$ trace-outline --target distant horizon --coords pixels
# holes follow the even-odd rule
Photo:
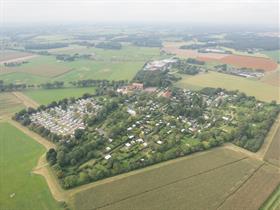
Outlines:
[[[53,24],[86,23],[108,23],[112,24],[125,23],[148,23],[159,24],[163,23],[168,24],[189,24],[193,25],[197,24],[210,25],[244,26],[255,27],[253,26],[279,28],[279,11],[278,13],[279,4],[278,0],[219,0],[173,0],[175,1],[167,0],[129,0],[101,0],[78,0],[35,0],[1,0],[1,25],[5,25],[10,24],[17,25],[29,23],[32,24]]]
[[[245,24],[232,24],[230,25],[222,23],[197,23],[173,21],[167,22],[158,22],[136,21],[129,21],[131,22],[123,21],[93,21],[79,21],[51,22],[47,22],[43,21],[41,22],[14,22],[4,23],[0,24],[0,28],[24,28],[35,27],[39,26],[40,28],[51,27],[66,27],[71,26],[75,27],[82,26],[89,26],[93,27],[96,26],[119,27],[136,27],[146,26],[157,27],[161,28],[162,27],[166,27],[166,29],[170,28],[189,29],[198,29],[202,28],[217,29],[224,29],[224,31],[234,31],[240,29],[246,29],[245,32],[256,31],[271,31],[280,33],[278,25],[263,25],[257,24],[253,25],[253,24],[249,25]]]

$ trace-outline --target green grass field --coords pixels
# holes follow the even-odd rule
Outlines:
[[[194,76],[188,76],[182,75],[182,80],[179,80],[176,84],[176,86],[183,88],[196,89],[200,89],[204,87],[212,87],[216,88],[219,87],[231,90],[240,90],[248,95],[255,96],[257,99],[270,102],[270,101],[275,100],[280,103],[279,92],[279,88],[256,80],[252,80],[240,77],[214,72],[209,72],[205,74],[201,74]]]
[[[1,77],[6,75],[4,74],[19,73],[26,73],[30,75],[48,78],[52,78],[58,75],[60,75],[72,69],[71,66],[65,65],[67,63],[58,62],[54,56],[38,56],[28,60],[28,63],[20,65],[21,66],[11,67],[7,67],[1,66],[2,71],[1,72]]]
[[[94,92],[94,88],[92,87],[88,87],[90,88],[74,88],[54,89],[49,89],[25,91],[24,94],[40,104],[45,104],[45,105],[50,103],[53,101],[57,101],[62,99],[65,98],[76,97],[74,98],[80,97],[85,93],[92,93]]]
[[[1,79],[5,82],[36,84],[57,80],[64,81],[69,81],[87,79],[97,79],[120,80],[131,80],[142,67],[146,61],[157,58],[161,58],[160,52],[160,48],[149,48],[132,46],[125,46],[120,50],[106,50],[94,48],[87,48],[78,46],[71,47],[71,46],[65,49],[61,49],[52,53],[72,54],[76,53],[85,54],[93,54],[95,60],[81,59],[70,62],[58,62],[54,56],[40,56],[30,59],[27,64],[15,67],[1,67],[5,70],[1,74]]]
[[[38,159],[44,152],[44,148],[33,140],[18,130],[14,127],[7,123],[0,123],[0,151],[0,165],[1,169],[0,178],[0,210],[56,210],[60,209],[58,203],[53,199],[48,187],[43,177],[31,173],[32,168],[36,166]],[[14,197],[9,197],[14,193]]]

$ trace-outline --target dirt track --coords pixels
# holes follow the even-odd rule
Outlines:
[[[59,184],[57,179],[50,169],[46,160],[45,153],[44,155],[40,157],[37,166],[33,169],[33,173],[38,174],[44,177],[53,196],[57,201],[67,201],[68,197],[65,190],[63,190]]]
[[[20,100],[26,107],[30,107],[35,108],[39,107],[39,104],[35,101],[31,99],[22,93],[20,92],[12,92],[12,94]]]

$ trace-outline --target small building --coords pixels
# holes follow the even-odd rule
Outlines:
[[[129,89],[134,90],[143,90],[144,88],[144,87],[143,83],[132,83],[129,87]]]
[[[109,154],[104,157],[106,160],[107,160],[111,158],[111,155]]]

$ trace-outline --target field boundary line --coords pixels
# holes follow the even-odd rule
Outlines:
[[[221,202],[217,208],[218,209],[220,209],[227,200],[232,196],[240,189],[255,175],[265,164],[266,163],[263,163],[255,169],[252,173],[252,174],[247,177],[246,180],[245,180],[241,183],[239,187],[238,187],[232,192],[228,194],[230,195],[227,195],[225,199]]]
[[[27,107],[38,108],[40,105],[35,101],[24,94],[20,92],[12,92],[13,95],[17,98]]]
[[[56,75],[49,77],[53,79],[54,79],[58,77],[63,76],[63,75],[76,70],[76,68],[70,68],[69,70]]]
[[[133,195],[128,196],[122,199],[118,200],[114,202],[111,202],[95,208],[89,210],[94,210],[101,209],[108,206],[130,199],[134,197],[136,197],[144,194],[150,192],[175,184],[185,180],[187,180],[197,176],[211,172],[224,167],[237,163],[244,160],[248,159],[248,157],[244,157],[237,160],[223,164],[219,166],[209,169],[205,171],[200,172],[196,174],[179,179],[168,183],[151,189],[147,190],[144,191]]]
[[[276,134],[280,125],[280,114],[279,114],[274,123],[271,127],[265,139],[265,142],[264,142],[262,147],[261,148],[257,153],[259,153],[260,156],[262,156],[263,161],[265,157],[268,150],[269,150],[270,146],[273,141]]]

